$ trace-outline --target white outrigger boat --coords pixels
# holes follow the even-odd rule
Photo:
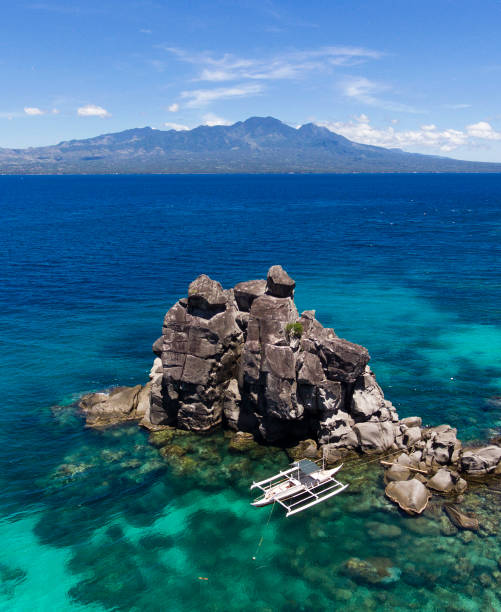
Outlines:
[[[280,472],[274,476],[259,482],[254,482],[250,489],[258,488],[263,491],[263,495],[250,504],[259,507],[276,502],[283,506],[287,511],[287,517],[319,503],[345,490],[348,485],[340,482],[333,477],[341,469],[343,464],[331,469],[325,469],[325,461],[322,459],[322,467],[316,462],[307,459],[302,459],[292,464],[292,468]]]

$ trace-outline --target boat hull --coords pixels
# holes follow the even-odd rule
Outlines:
[[[269,495],[266,494],[264,497],[258,499],[250,504],[256,507],[260,507],[268,505],[278,500],[283,500],[301,492],[304,488],[304,486],[300,484],[295,486],[285,489],[281,491],[274,491],[273,494]],[[270,493],[274,490],[271,488]]]

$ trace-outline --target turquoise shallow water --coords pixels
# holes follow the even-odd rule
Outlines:
[[[152,359],[151,344],[159,334],[164,313],[197,274],[205,272],[229,287],[239,281],[263,276],[272,263],[281,263],[297,281],[296,301],[300,309],[316,308],[318,318],[346,338],[368,346],[378,379],[402,416],[420,413],[428,424],[454,423],[463,439],[482,439],[501,429],[500,302],[501,176],[453,175],[359,176],[147,177],[0,177],[2,228],[0,235],[0,389],[2,398],[0,532],[0,610],[147,610],[500,609],[499,491],[496,484],[471,493],[465,507],[484,513],[481,535],[451,534],[438,505],[420,519],[403,518],[383,497],[380,469],[347,470],[348,493],[325,505],[287,520],[276,509],[267,525],[270,510],[249,508],[248,482],[288,461],[278,449],[252,458],[229,452],[224,436],[182,441],[183,459],[166,461],[140,430],[131,425],[102,432],[86,431],[71,405],[81,392],[145,381]],[[354,556],[365,562],[355,571],[345,564]],[[263,534],[256,561],[251,559]]]

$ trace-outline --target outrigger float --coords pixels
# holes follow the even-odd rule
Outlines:
[[[251,490],[256,488],[261,489],[263,495],[250,504],[259,507],[277,502],[287,510],[286,517],[302,511],[344,491],[348,486],[335,479],[334,475],[342,468],[343,464],[331,469],[325,469],[325,460],[312,461],[308,459],[302,459],[293,463],[290,469],[280,472],[274,476],[259,482],[254,482],[250,488]],[[318,461],[322,461],[322,466],[318,465]]]

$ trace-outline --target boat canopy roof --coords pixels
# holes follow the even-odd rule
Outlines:
[[[318,465],[312,461],[308,459],[302,459],[296,462],[297,466],[303,474],[308,475],[314,472],[316,472],[320,469]]]

